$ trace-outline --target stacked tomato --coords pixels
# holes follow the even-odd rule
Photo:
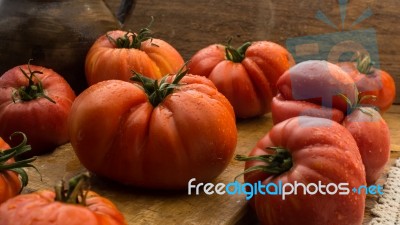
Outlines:
[[[244,180],[250,183],[322,183],[346,183],[351,187],[374,184],[381,174],[389,158],[389,130],[380,113],[373,108],[360,105],[365,101],[385,111],[394,100],[394,85],[386,73],[366,65],[371,62],[363,58],[359,62],[336,65],[325,61],[308,61],[296,64],[288,51],[278,44],[268,41],[248,42],[236,49],[229,45],[214,44],[198,51],[187,64],[173,47],[165,41],[151,37],[148,26],[137,33],[116,30],[99,37],[87,54],[85,70],[89,87],[76,97],[67,82],[55,71],[29,63],[9,70],[0,79],[0,136],[4,138],[21,131],[27,135],[14,135],[10,142],[14,149],[4,144],[0,153],[0,200],[7,201],[0,206],[0,224],[17,224],[12,218],[21,218],[21,225],[37,221],[41,224],[48,220],[58,220],[62,224],[77,224],[97,222],[93,224],[125,224],[123,216],[111,202],[83,188],[88,176],[82,175],[72,179],[67,191],[62,184],[53,191],[41,191],[31,194],[14,197],[27,182],[23,167],[34,167],[30,156],[49,153],[56,147],[69,141],[81,163],[91,172],[122,184],[151,189],[185,189],[189,180],[196,177],[196,182],[211,182],[225,170],[234,156],[237,139],[236,119],[259,117],[271,111],[275,125],[247,156],[238,156],[237,159],[246,161]],[[363,218],[365,203],[365,193],[357,194],[352,192],[345,195],[296,195],[284,200],[276,196],[258,194],[250,201],[260,220],[266,224],[360,224]],[[49,217],[43,218],[42,205],[56,209]],[[82,215],[79,219],[66,216],[66,211]],[[370,101],[372,94],[378,101]],[[26,143],[33,147],[28,152]]]
[[[383,94],[378,96],[367,94],[379,91],[372,88],[366,93],[357,91],[364,88],[358,86],[361,82],[356,83],[349,74],[336,65],[325,61],[310,61],[300,63],[284,73],[277,83],[279,93],[274,99],[272,103],[272,115],[274,123],[278,123],[294,116],[310,116],[331,119],[341,124],[350,131],[357,143],[364,163],[366,167],[367,177],[367,184],[374,184],[381,174],[385,165],[389,159],[390,147],[390,137],[388,127],[378,111],[383,102],[388,102],[392,103],[394,99],[394,94],[388,95]],[[393,84],[387,85],[381,88],[393,94]],[[372,78],[367,77],[364,79],[371,79],[378,80],[377,75]],[[386,104],[384,110],[387,110],[388,106]],[[377,98],[376,102],[370,100]],[[383,99],[388,96],[390,99]],[[367,104],[363,104],[366,99]],[[361,79],[357,78],[357,82]]]
[[[280,196],[258,194],[251,200],[251,204],[255,209],[259,218],[263,224],[361,224],[363,220],[365,203],[365,191],[360,193],[352,191],[352,189],[374,184],[382,174],[390,154],[390,136],[388,127],[378,111],[382,106],[382,114],[394,100],[394,82],[387,82],[388,78],[384,78],[387,74],[372,67],[374,75],[364,76],[365,81],[360,81],[363,74],[354,70],[349,74],[350,69],[344,71],[337,65],[324,61],[311,60],[297,64],[282,74],[277,83],[278,94],[272,99],[272,117],[275,125],[266,136],[262,138],[248,156],[237,156],[237,160],[246,161],[244,178],[245,182],[254,183],[261,181],[264,185],[281,182],[293,184],[297,182],[307,185],[320,183],[326,187],[330,184],[346,183],[349,187],[349,192],[344,195],[328,195],[325,189],[312,195],[300,194],[290,196],[283,200]],[[358,66],[356,62],[346,62],[339,65],[353,68]],[[368,93],[363,92],[359,93],[358,90],[366,90],[365,83],[369,85]],[[380,84],[370,85],[375,82],[383,80]],[[370,99],[377,98],[376,102]],[[377,96],[369,95],[379,93]]]

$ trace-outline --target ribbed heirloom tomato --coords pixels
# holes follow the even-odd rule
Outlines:
[[[73,178],[69,182],[68,190],[64,188],[64,183],[60,183],[53,191],[49,190],[43,190],[27,194],[22,194],[8,200],[0,206],[0,224],[5,225],[95,225],[125,225],[127,224],[122,214],[111,201],[89,190],[85,190],[86,186],[85,184],[88,180],[88,176],[84,174]]]
[[[36,168],[31,164],[36,158],[25,159],[16,162],[14,158],[15,157],[31,149],[29,145],[25,145],[27,140],[25,135],[21,133],[16,133],[10,137],[15,137],[15,135],[20,134],[23,136],[22,142],[17,146],[10,149],[10,146],[0,137],[0,204],[9,199],[19,194],[23,187],[25,187],[28,183],[28,177],[26,173],[23,168],[26,167],[31,167]]]
[[[67,120],[72,103],[75,99],[75,95],[72,89],[62,76],[51,69],[28,64],[15,67],[3,74],[0,78],[0,137],[6,138],[16,131],[25,133],[28,139],[28,144],[32,146],[32,150],[23,154],[23,156],[36,155],[44,154],[53,150],[58,146],[69,141],[68,132]],[[10,140],[9,144],[13,146],[20,143],[21,139],[17,137]]]
[[[262,115],[271,111],[271,102],[272,98],[276,93],[276,82],[281,75],[295,63],[290,53],[283,47],[275,43],[267,41],[258,41],[256,42],[247,42],[237,49],[229,45],[214,44],[200,50],[191,58],[191,62],[188,66],[190,73],[205,76],[213,81],[220,92],[226,96],[232,105],[238,118],[248,118]]]
[[[272,101],[272,116],[274,124],[278,123],[292,117],[305,115],[330,119],[340,123],[348,112],[348,104],[343,97],[344,96],[353,104],[357,102],[356,87],[353,80],[342,70],[336,65],[326,61],[316,60],[309,60],[297,64],[288,70],[281,76],[277,82],[278,93]]]
[[[177,72],[184,62],[180,54],[168,43],[160,39],[151,38],[149,28],[144,28],[138,34],[119,30],[111,31],[97,39],[90,49],[86,57],[85,68],[86,77],[89,85],[105,80],[116,79],[128,81],[131,76],[131,69],[148,77],[156,79],[160,78],[165,74],[173,74]]]
[[[349,131],[341,125],[329,119],[304,116],[291,118],[275,125],[257,144],[248,157],[242,156],[237,156],[238,160],[247,161],[245,167],[244,181],[251,184],[259,182],[266,186],[273,184],[277,186],[282,182],[282,186],[292,184],[285,187],[286,195],[284,200],[282,194],[263,194],[259,192],[254,196],[251,203],[254,208],[261,223],[271,225],[297,225],[302,224],[312,225],[316,224],[333,225],[357,225],[362,223],[364,217],[365,199],[366,195],[363,190],[358,194],[351,190],[366,184],[364,166],[355,141]],[[270,192],[278,191],[271,186]]]
[[[158,81],[136,74],[135,80],[143,85],[117,80],[104,81],[93,85],[79,95],[73,105],[69,120],[71,143],[80,161],[88,170],[97,174],[125,184],[149,188],[166,189],[182,189],[187,188],[187,183],[192,177],[201,182],[209,181],[217,176],[226,168],[232,157],[235,149],[237,138],[237,133],[233,109],[228,100],[223,96],[207,78],[199,76],[187,75],[183,72],[175,76],[167,76]]]
[[[364,56],[359,56],[356,62],[344,62],[338,63],[338,66],[342,68],[354,81],[356,85],[361,97],[369,95],[372,95],[376,97],[375,99],[367,99],[362,103],[375,106],[379,109],[381,114],[382,114],[388,110],[394,101],[396,93],[395,87],[395,83],[391,75],[384,71],[374,67],[369,56],[368,55]]]

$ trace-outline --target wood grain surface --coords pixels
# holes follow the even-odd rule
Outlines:
[[[246,202],[244,196],[240,195],[234,195],[210,196],[203,194],[198,196],[192,195],[190,197],[186,191],[178,192],[165,192],[142,190],[129,187],[125,187],[103,179],[93,176],[91,180],[92,189],[102,195],[111,199],[124,214],[129,224],[233,224],[241,218],[247,211]],[[42,174],[42,182],[34,170],[29,169],[29,173],[31,180],[24,192],[31,192],[39,189],[50,188],[60,179],[67,179],[85,170],[81,165],[76,157],[70,144],[67,144],[60,147],[50,154],[45,156],[40,156],[35,164]],[[236,154],[247,154],[261,137],[272,127],[270,115],[256,119],[239,122],[237,127],[239,131],[238,144],[236,150]],[[232,161],[229,166],[214,182],[228,183],[233,181],[236,175],[240,174],[243,169],[243,163]]]
[[[200,49],[214,43],[226,43],[229,37],[233,38],[232,45],[237,46],[246,41],[267,40],[276,42],[284,46],[289,38],[301,37],[313,35],[324,35],[341,32],[370,29],[375,29],[380,68],[385,70],[391,74],[397,83],[397,87],[400,87],[400,54],[396,51],[400,50],[400,26],[398,26],[400,1],[394,0],[379,1],[375,0],[346,0],[347,4],[343,24],[339,8],[338,0],[284,0],[256,0],[252,1],[230,0],[202,0],[198,1],[184,0],[161,1],[157,0],[136,0],[136,5],[131,16],[126,23],[124,29],[136,31],[148,25],[151,15],[155,18],[152,28],[155,37],[164,39],[175,47],[187,61],[192,55]],[[319,9],[336,27],[330,26],[315,17]],[[370,10],[370,16],[358,24],[352,25],[366,10]],[[105,0],[115,13],[120,0]],[[397,95],[396,102],[400,104],[400,88],[397,88]]]
[[[209,0],[205,1],[177,0],[166,1],[148,0],[137,0],[135,8],[123,29],[136,31],[148,25],[151,15],[155,18],[152,28],[157,38],[161,38],[172,44],[187,61],[198,50],[214,43],[225,43],[229,37],[233,37],[232,45],[237,46],[246,41],[253,40],[270,40],[285,46],[287,38],[335,33],[335,32],[373,28],[376,32],[381,68],[388,71],[395,78],[398,88],[400,83],[400,56],[397,52],[400,47],[400,27],[397,23],[400,18],[398,11],[400,2],[395,0],[380,1],[376,0],[348,0],[347,12],[343,28],[337,0],[319,0],[301,1],[259,0],[251,1],[229,0]],[[209,196],[204,194],[188,196],[187,192],[164,192],[144,190],[118,185],[93,175],[91,179],[92,189],[102,195],[112,200],[124,214],[129,224],[256,224],[255,214],[248,208],[244,195],[215,195]],[[30,182],[24,193],[53,187],[59,179],[66,179],[86,170],[81,166],[69,143],[58,148],[51,154],[39,157],[35,163],[42,174],[42,181],[32,168],[28,170]],[[271,116],[269,114],[259,118],[237,122],[239,135],[236,154],[247,154],[255,145],[258,140],[267,133],[272,126]],[[394,106],[384,116],[390,128],[392,144],[392,159],[400,157],[400,106]],[[214,182],[230,183],[243,169],[243,164],[232,160],[229,166]],[[334,28],[315,18],[319,9],[339,28]],[[373,14],[361,23],[351,26],[354,21],[369,7]],[[376,200],[376,196],[368,196],[365,218],[365,224],[370,218],[369,211]],[[119,5],[119,0],[105,0],[114,12]],[[397,87],[397,103],[400,103],[400,93]],[[379,182],[385,182],[383,177]]]
[[[177,192],[154,191],[144,190],[119,185],[107,180],[92,175],[91,180],[91,189],[112,200],[123,213],[130,225],[139,224],[224,224],[258,224],[253,211],[246,205],[245,195],[206,195],[202,193],[198,195],[188,195],[187,191]],[[70,144],[66,144],[56,149],[53,153],[39,157],[35,164],[42,174],[42,182],[39,176],[33,169],[29,168],[28,173],[30,177],[30,182],[23,192],[27,193],[42,189],[52,188],[60,179],[67,179],[86,170],[80,164]],[[246,154],[255,146],[256,142],[268,132],[272,126],[271,114],[259,118],[248,120],[238,121],[237,125],[238,131],[238,142],[235,154]],[[390,127],[392,147],[391,159],[400,157],[400,106],[394,106],[383,116]],[[227,168],[213,183],[221,182],[226,184],[233,181],[235,177],[243,171],[243,163],[232,160]],[[368,196],[365,217],[365,223],[371,219],[370,210],[377,200],[377,196]],[[384,183],[385,175],[378,182]]]

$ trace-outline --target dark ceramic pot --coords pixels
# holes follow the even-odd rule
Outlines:
[[[53,69],[64,77],[78,95],[87,85],[84,73],[84,63],[86,54],[90,47],[97,38],[108,31],[116,29],[120,29],[126,14],[133,8],[134,0],[123,0],[120,9],[116,15],[107,7],[106,3],[101,0],[1,0],[0,4],[0,75],[6,71],[18,65],[26,64],[29,59],[33,59],[32,64],[38,65]]]

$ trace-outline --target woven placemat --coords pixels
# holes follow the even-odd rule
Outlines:
[[[369,224],[372,225],[391,225],[400,224],[400,159],[397,159],[395,163],[389,170],[387,179],[383,187],[383,195],[379,196],[377,203],[371,210],[371,213],[373,217]]]

